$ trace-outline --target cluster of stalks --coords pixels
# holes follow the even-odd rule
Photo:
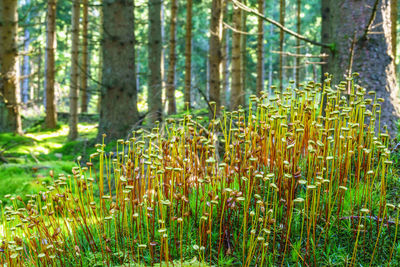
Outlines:
[[[328,253],[341,237],[346,238],[347,264],[389,262],[395,257],[399,211],[399,206],[386,202],[386,192],[389,166],[388,133],[380,131],[379,118],[382,100],[356,84],[352,77],[341,83],[333,90],[328,76],[323,85],[311,82],[298,88],[287,88],[283,93],[270,97],[266,94],[250,97],[249,109],[230,112],[223,109],[219,118],[214,117],[206,128],[188,113],[181,119],[170,119],[148,132],[143,130],[135,131],[129,140],[118,140],[116,151],[106,153],[104,142],[96,145],[98,151],[90,156],[90,161],[73,169],[71,176],[59,176],[46,192],[28,196],[30,200],[25,203],[20,196],[10,196],[11,204],[2,208],[1,222],[0,264],[41,266],[54,265],[85,265],[89,255],[96,255],[102,265],[135,263],[144,265],[181,263],[194,258],[201,264],[218,265],[228,258],[234,259],[230,263],[246,266],[259,266],[288,264],[319,265],[322,252]],[[390,253],[378,253],[382,247],[387,248]],[[320,114],[325,106],[325,114]]]

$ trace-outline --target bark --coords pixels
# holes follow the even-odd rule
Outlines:
[[[331,15],[332,17],[331,10],[331,0],[322,0],[321,3],[321,15],[322,19],[321,32],[321,42],[326,43],[332,41],[330,26],[332,20]],[[322,75],[321,79],[324,80],[324,76],[328,71],[328,66],[327,64],[323,64],[321,69]],[[321,54],[327,53],[331,53],[329,49],[325,47],[321,47]],[[320,60],[324,60],[323,58]]]
[[[69,134],[68,136],[69,140],[73,140],[77,139],[78,135],[78,131],[77,127],[78,123],[78,92],[79,84],[78,86],[79,66],[79,56],[78,52],[79,42],[79,29],[80,9],[80,5],[79,0],[74,0],[72,8],[72,27],[71,31],[72,35],[71,59],[70,90],[70,96],[69,94],[70,102],[70,106],[69,129]]]
[[[391,0],[391,32],[393,57],[395,61],[396,60],[397,54],[397,28],[398,8],[398,0]],[[397,69],[397,66],[395,62],[395,66]]]
[[[222,68],[221,66],[222,76],[222,84],[220,97],[221,101],[221,106],[225,106],[227,105],[226,100],[226,96],[229,89],[229,81],[228,68],[229,64],[228,60],[229,50],[229,37],[227,29],[222,24],[222,30],[221,51],[221,60]],[[228,8],[227,1],[223,1],[223,19],[227,18],[227,14]]]
[[[24,32],[24,51],[25,55],[23,57],[22,70],[22,74],[24,78],[22,80],[22,102],[26,104],[31,97],[32,99],[31,95],[29,83],[30,79],[29,77],[30,75],[30,60],[29,51],[31,39],[30,38],[30,32],[28,27],[25,27]],[[29,23],[30,19],[30,14],[29,12],[26,19],[26,23]],[[28,5],[30,4],[30,0],[26,0],[24,4]]]
[[[279,85],[280,91],[282,94],[283,90],[283,53],[280,53],[279,56]],[[284,0],[280,0],[280,24],[283,26],[285,26],[285,13],[286,1]],[[284,32],[281,28],[279,38],[279,51],[282,52],[283,52],[284,37]]]
[[[20,103],[21,97],[20,93],[19,70],[17,36],[18,38],[18,22],[17,1],[13,0],[0,0],[0,71],[1,75],[0,90],[0,132],[6,132],[11,131],[17,134],[22,134],[22,128],[20,112]]]
[[[51,129],[56,127],[57,121],[57,116],[55,98],[55,62],[56,36],[56,8],[57,0],[48,0],[47,22],[46,37],[47,37],[46,44],[46,89],[46,117],[45,119],[46,127]]]
[[[107,140],[109,140],[126,137],[130,132],[139,118],[137,107],[137,94],[135,65],[134,4],[132,0],[104,0],[102,9],[103,13],[103,29],[102,48],[103,62],[100,119],[98,138],[101,138],[103,133],[107,135]]]
[[[190,109],[191,103],[191,71],[192,39],[192,0],[187,0],[187,6],[186,25],[185,46],[185,81],[184,100],[186,104],[186,109]]]
[[[88,102],[87,88],[88,84],[88,0],[83,0],[82,2],[83,6],[82,19],[82,47],[81,72],[80,79],[81,101],[81,110],[82,114],[87,112]]]
[[[99,56],[98,73],[97,72],[98,77],[97,80],[100,81],[102,81],[103,60],[103,47],[102,49],[103,44],[101,41],[100,46]],[[100,26],[101,24],[99,31],[100,39],[103,40],[103,11],[101,8],[99,11]],[[98,90],[99,92],[97,104],[97,112],[100,113],[101,109],[101,97],[102,87],[101,83],[99,84],[98,85]],[[136,87],[137,89],[139,85],[137,83]]]
[[[352,70],[359,73],[358,83],[369,91],[374,89],[377,98],[382,98],[386,101],[381,104],[381,125],[387,125],[389,132],[393,135],[396,131],[396,124],[400,114],[400,105],[398,97],[398,90],[395,73],[395,66],[392,52],[391,33],[391,11],[390,0],[379,0],[377,6],[375,15],[373,15],[375,0],[357,1],[359,0],[347,0],[338,5],[336,1],[330,1],[328,8],[330,10],[328,19],[324,18],[323,23],[323,30],[329,30],[328,36],[331,42],[335,42],[335,49],[334,53],[330,53],[326,70],[334,76],[333,81],[335,83],[344,79],[348,69],[351,55],[353,55],[352,62]]]
[[[222,16],[223,0],[212,0],[210,28],[209,53],[210,77],[209,84],[210,92],[210,102],[215,102],[215,106],[211,107],[216,109],[212,111],[214,116],[218,116],[220,110],[221,100],[220,102],[221,79],[221,58],[222,60],[221,51],[222,27]]]
[[[169,62],[167,82],[166,90],[166,94],[168,102],[168,114],[172,114],[176,113],[175,90],[175,82],[176,60],[176,29],[177,13],[178,5],[177,0],[171,0],[171,12],[170,29]]]
[[[257,40],[257,72],[256,83],[257,95],[260,96],[262,91],[264,90],[264,20],[260,18],[258,18],[257,33],[258,33]],[[258,0],[258,11],[260,14],[264,14],[264,0]]]
[[[301,57],[296,57],[295,61],[295,76],[296,86],[298,89],[300,81]],[[297,20],[297,33],[300,34],[301,34],[301,0],[297,0],[297,16],[296,14]],[[297,38],[296,41],[296,52],[299,56],[301,53],[301,48],[300,50],[301,41],[300,43],[301,40]]]
[[[270,96],[272,94],[272,90],[271,88],[273,81],[273,67],[272,62],[273,64],[272,56],[273,54],[272,49],[272,45],[270,41],[269,46],[269,51],[268,62],[269,60],[268,69],[268,92]],[[273,25],[270,25],[269,30],[269,36],[272,36],[273,34]]]
[[[162,116],[162,68],[161,64],[162,60],[162,40],[161,17],[161,7],[162,3],[161,0],[149,0],[149,28],[148,43],[149,49],[148,56],[149,76],[148,80],[149,84],[148,91],[148,101],[149,120],[150,124],[161,120]]]
[[[40,47],[38,48],[37,65],[37,77],[36,86],[36,90],[34,94],[35,103],[39,102],[40,96],[40,91],[42,84],[41,73],[42,75],[41,69],[42,71],[42,48]]]
[[[243,94],[242,98],[242,105],[245,105],[245,101],[246,87],[247,59],[247,50],[246,52],[247,46],[247,35],[245,34],[241,34],[240,39],[241,37],[241,75],[242,83],[241,81],[242,86],[242,90]],[[246,32],[247,32],[247,17],[248,13],[243,11],[242,10],[241,21],[241,31]],[[242,0],[243,4],[247,4],[247,0]]]
[[[232,68],[231,103],[231,109],[236,110],[239,106],[244,104],[244,97],[242,81],[242,76],[241,72],[242,68],[241,45],[241,33],[234,31],[232,34]],[[242,13],[242,9],[236,8],[233,13],[233,25],[236,30],[241,31],[242,20],[241,19]]]

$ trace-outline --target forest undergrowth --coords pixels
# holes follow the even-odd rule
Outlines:
[[[142,129],[134,131],[131,138],[118,140],[115,148],[111,151],[105,149],[104,141],[95,145],[96,150],[83,165],[80,156],[70,175],[60,174],[41,192],[25,196],[9,195],[7,205],[2,205],[0,231],[0,263],[9,266],[29,265],[36,266],[58,265],[104,266],[197,265],[227,266],[231,265],[258,266],[298,265],[303,266],[367,266],[400,264],[400,250],[398,228],[400,206],[396,197],[398,174],[393,166],[390,134],[381,130],[379,117],[382,100],[355,83],[356,74],[335,89],[328,76],[323,85],[309,81],[299,89],[288,88],[271,96],[264,92],[260,97],[251,96],[248,109],[240,109],[232,112],[222,109],[220,117],[213,117],[206,126],[201,123],[202,119],[188,113],[180,118],[170,118],[149,131]],[[351,95],[345,94],[350,87]]]

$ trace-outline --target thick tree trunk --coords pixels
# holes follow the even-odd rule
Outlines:
[[[397,28],[398,10],[398,0],[391,0],[391,30],[392,46],[393,56],[394,60],[396,60],[397,54]],[[397,65],[395,65],[396,67],[397,69]]]
[[[87,88],[88,84],[88,0],[83,0],[82,2],[83,6],[82,19],[82,51],[81,66],[82,64],[81,71],[80,80],[81,100],[81,110],[82,114],[87,112],[88,102]]]
[[[162,68],[161,64],[162,60],[162,40],[161,17],[161,7],[162,3],[161,0],[150,0],[148,6],[149,4],[149,27],[148,44],[149,48],[148,53],[148,61],[149,71],[150,71],[148,80],[149,84],[148,89],[148,110],[149,112],[148,117],[151,124],[156,121],[160,121],[162,117]]]
[[[187,6],[186,25],[185,46],[185,78],[184,85],[185,83],[184,95],[185,107],[186,109],[190,109],[191,103],[191,61],[192,39],[192,0],[187,0]]]
[[[13,0],[0,0],[0,71],[1,75],[0,90],[0,132],[12,131],[17,134],[22,134],[22,128],[20,112],[20,101],[21,97],[20,92],[19,71],[20,67],[18,61],[18,46],[17,42],[18,32],[18,22],[17,1]]]
[[[257,70],[256,85],[257,95],[260,96],[262,91],[264,90],[264,21],[262,18],[258,18],[257,35],[258,33],[257,40]],[[264,14],[264,0],[258,0],[258,11],[260,14]]]
[[[398,97],[398,90],[395,73],[395,66],[392,52],[391,27],[391,11],[390,0],[378,0],[376,11],[374,8],[376,0],[367,0],[363,1],[353,0],[345,0],[340,5],[335,1],[330,1],[330,5],[323,8],[323,39],[325,30],[329,29],[328,39],[324,41],[335,42],[335,52],[330,54],[326,70],[334,76],[333,82],[336,83],[344,79],[350,65],[352,65],[352,71],[359,73],[358,83],[369,91],[374,89],[377,98],[382,98],[386,101],[381,104],[381,130],[383,125],[387,125],[390,133],[393,134],[396,130],[396,124],[400,115],[400,105]],[[326,12],[330,16],[326,20]],[[353,53],[352,64],[350,58]],[[372,108],[367,106],[368,109]]]
[[[56,8],[57,0],[48,0],[47,26],[47,30],[46,34],[47,38],[46,45],[46,89],[46,117],[45,122],[47,128],[55,128],[57,123],[57,115],[55,99],[55,61],[56,37]]]
[[[209,47],[209,55],[210,77],[209,83],[210,92],[210,96],[209,98],[211,102],[215,102],[215,110],[212,111],[213,115],[218,116],[220,108],[221,103],[220,102],[221,78],[221,49],[222,27],[222,14],[223,0],[213,0],[211,8],[210,34]]]
[[[279,55],[279,85],[280,91],[282,94],[283,90],[283,55],[284,37],[284,32],[281,28],[279,38],[279,51],[281,52]],[[284,0],[280,0],[280,24],[284,26],[285,24],[285,17],[286,1]]]
[[[244,105],[244,97],[242,81],[242,73],[241,75],[242,68],[241,45],[241,33],[233,31],[232,36],[232,73],[231,98],[230,96],[231,102],[231,109],[236,110],[240,105]],[[242,12],[240,8],[235,8],[233,14],[233,25],[236,30],[241,31],[242,19],[241,21]]]
[[[137,94],[135,64],[135,39],[134,30],[135,26],[134,21],[134,3],[130,0],[103,0],[103,27],[104,31],[102,46],[103,63],[101,100],[99,132],[99,139],[103,133],[107,135],[108,140],[112,139],[123,138],[129,134],[139,117],[137,107]]]
[[[70,96],[69,94],[70,102],[70,107],[69,130],[69,134],[68,136],[69,140],[75,140],[78,136],[78,92],[79,84],[78,86],[79,66],[79,56],[78,52],[79,42],[79,30],[80,8],[80,4],[79,0],[74,0],[72,8],[72,31],[71,29],[72,36],[71,59],[71,67],[70,90]]]
[[[171,10],[170,31],[169,62],[167,82],[166,88],[166,92],[168,103],[168,114],[172,114],[176,113],[175,90],[175,82],[176,60],[176,29],[177,13],[178,5],[177,0],[171,0]]]

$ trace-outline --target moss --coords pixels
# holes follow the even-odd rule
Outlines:
[[[54,177],[58,177],[59,174],[70,174],[72,168],[76,165],[74,162],[66,161],[46,161],[39,164],[31,163],[22,165],[18,164],[9,164],[0,166],[0,198],[3,202],[8,203],[8,199],[3,196],[10,194],[11,195],[19,195],[24,199],[26,199],[26,194],[33,194],[45,190],[47,185],[51,183],[53,179],[50,175],[50,172],[53,172]]]

